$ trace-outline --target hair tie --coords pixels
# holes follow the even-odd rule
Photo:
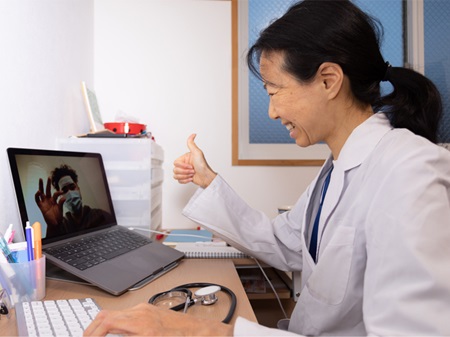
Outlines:
[[[390,73],[391,66],[389,62],[385,62],[386,68],[383,78],[380,80],[384,82],[385,81],[389,81]]]

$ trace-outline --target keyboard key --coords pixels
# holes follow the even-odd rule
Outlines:
[[[63,261],[80,270],[84,270],[110,259],[121,255],[131,250],[136,249],[153,241],[149,238],[147,238],[128,230],[119,229],[115,229],[108,232],[89,237],[83,238],[71,243],[60,246],[44,249],[45,253],[53,256]]]
[[[94,300],[90,298],[83,299],[75,299],[52,301],[33,301],[20,303],[16,305],[16,314],[18,331],[20,336],[82,336],[85,328],[91,323],[95,316],[101,309]]]

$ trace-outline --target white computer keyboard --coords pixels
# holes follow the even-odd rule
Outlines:
[[[18,331],[19,336],[82,336],[85,329],[95,317],[100,310],[98,304],[91,298],[80,299],[35,301],[18,303],[15,307]]]

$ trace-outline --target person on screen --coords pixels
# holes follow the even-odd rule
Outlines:
[[[440,94],[433,83],[422,74],[401,66],[391,66],[380,53],[378,23],[349,1],[306,0],[294,4],[286,13],[263,30],[247,54],[249,68],[261,81],[269,97],[269,117],[282,123],[298,146],[305,147],[323,142],[330,149],[330,155],[306,190],[299,193],[300,197],[291,210],[272,218],[248,205],[221,176],[211,168],[195,141],[195,133],[187,138],[188,151],[174,161],[174,178],[181,184],[193,183],[199,187],[183,210],[183,214],[242,251],[280,270],[301,272],[301,290],[286,331],[270,329],[239,316],[232,327],[213,320],[201,319],[142,304],[124,311],[103,311],[98,314],[84,334],[97,336],[109,333],[128,335],[179,335],[292,336],[450,336],[450,152],[436,144],[442,109]],[[379,83],[384,81],[389,81],[394,90],[382,96]]]
[[[46,237],[48,238],[57,235],[65,234],[77,231],[81,229],[87,229],[110,223],[114,221],[113,217],[110,213],[100,209],[94,209],[87,205],[83,205],[81,193],[78,183],[78,176],[75,170],[64,164],[53,170],[50,177],[48,177],[45,192],[44,187],[43,179],[39,179],[39,188],[35,195],[35,201],[41,212],[47,225]],[[51,191],[51,184],[56,191],[52,196]],[[64,214],[64,207],[66,211]]]

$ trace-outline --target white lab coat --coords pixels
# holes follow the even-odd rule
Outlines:
[[[327,160],[317,177],[291,210],[271,220],[263,213],[249,207],[219,176],[205,189],[198,189],[183,211],[186,216],[225,238],[227,242],[282,270],[302,271],[302,291],[291,318],[289,331],[304,335],[450,335],[450,152],[404,129],[393,129],[384,114],[377,113],[355,129],[348,139],[336,161]],[[317,201],[325,174],[332,163],[334,167],[321,216],[318,245],[318,262],[314,263],[308,251],[311,222],[315,214]],[[234,335],[277,335],[285,332],[264,328],[239,317],[235,326]]]

